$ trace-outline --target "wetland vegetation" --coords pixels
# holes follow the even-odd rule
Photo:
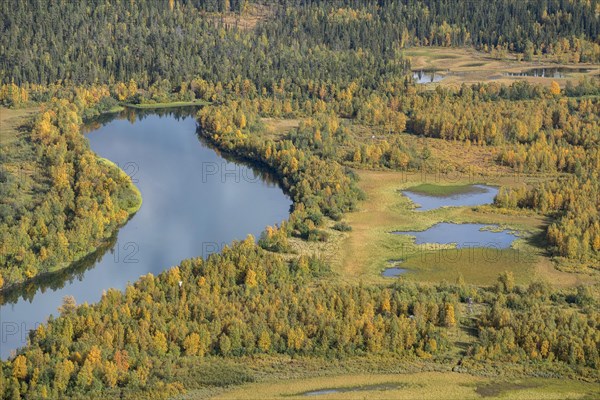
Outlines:
[[[417,210],[422,211],[432,210],[443,207],[462,206],[475,206],[494,203],[493,202],[498,192],[498,188],[484,185],[441,185],[423,184],[404,190],[402,193],[410,199],[414,203]]]

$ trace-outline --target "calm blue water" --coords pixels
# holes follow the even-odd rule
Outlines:
[[[388,268],[383,271],[382,274],[383,277],[397,277],[409,271],[406,269],[395,267],[391,267],[393,268]]]
[[[488,228],[497,229],[498,225],[490,225],[470,223],[469,224],[439,223],[426,230],[420,231],[392,232],[396,234],[415,236],[415,244],[422,244],[429,243],[442,245],[455,244],[457,248],[479,248],[483,247],[499,249],[509,248],[514,240],[517,238],[512,231],[507,230],[501,231],[491,231],[483,228]]]
[[[25,344],[27,332],[46,320],[50,314],[56,314],[64,296],[73,295],[78,303],[98,301],[105,290],[111,288],[124,289],[128,282],[134,282],[142,275],[149,273],[157,274],[177,264],[184,259],[214,253],[234,240],[243,240],[249,233],[258,236],[264,228],[288,218],[291,201],[268,174],[244,165],[229,161],[199,141],[196,133],[197,123],[190,113],[179,110],[177,114],[149,115],[144,117],[132,112],[114,119],[88,134],[91,147],[96,153],[116,163],[130,175],[142,193],[143,205],[139,211],[103,249],[69,269],[45,278],[10,293],[3,294],[3,304],[0,308],[1,337],[0,356],[4,359],[16,348]]]
[[[492,203],[498,192],[498,188],[485,185],[472,185],[470,192],[446,196],[434,196],[415,193],[408,190],[401,192],[417,205],[416,211],[426,211],[438,208],[445,207],[470,206],[474,206]]]

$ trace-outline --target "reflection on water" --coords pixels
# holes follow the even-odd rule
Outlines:
[[[580,68],[573,68],[555,67],[553,68],[535,68],[522,71],[518,72],[507,72],[506,75],[513,77],[524,77],[526,76],[531,77],[554,78],[565,78],[568,74],[573,73],[586,73],[590,71],[590,69]]]
[[[39,276],[23,284],[14,286],[0,293],[0,304],[4,305],[8,303],[12,304],[16,303],[21,299],[31,302],[38,291],[43,293],[49,290],[55,291],[63,288],[76,280],[82,280],[86,271],[96,265],[102,258],[106,252],[110,251],[117,242],[118,233],[115,233],[105,242],[100,245],[97,250],[71,265],[67,268],[59,270],[53,273]]]
[[[466,224],[446,223],[439,223],[426,230],[422,231],[396,231],[391,233],[397,234],[415,236],[415,244],[423,244],[428,243],[442,245],[450,245],[454,244],[457,248],[480,248],[484,247],[489,248],[502,249],[509,248],[516,238],[515,232],[508,230],[501,230],[498,225],[489,225],[470,223]]]
[[[471,185],[468,189],[461,192],[461,193],[442,196],[437,196],[418,193],[407,190],[401,192],[411,200],[418,205],[416,211],[426,211],[448,206],[454,207],[461,206],[474,206],[488,204],[492,203],[498,192],[498,188],[485,185]]]
[[[413,79],[415,83],[421,84],[437,82],[441,81],[446,76],[439,74],[437,70],[420,70],[418,71],[413,71]]]
[[[87,128],[91,148],[102,157],[108,158],[127,171],[142,193],[143,206],[118,233],[95,253],[69,268],[55,274],[45,276],[3,294],[0,315],[2,330],[1,357],[5,358],[17,347],[25,344],[27,332],[46,320],[50,314],[56,314],[64,296],[73,295],[78,303],[99,301],[103,291],[109,288],[123,289],[127,284],[148,273],[157,274],[187,258],[209,255],[235,240],[243,240],[249,233],[258,236],[265,226],[281,222],[288,217],[291,201],[277,185],[277,180],[263,170],[221,156],[199,140],[196,134],[197,125],[193,115],[194,109],[182,109],[130,111],[98,119]]]

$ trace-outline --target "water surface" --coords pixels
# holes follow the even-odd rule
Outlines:
[[[413,192],[407,189],[401,192],[419,206],[415,209],[418,211],[426,211],[448,206],[456,207],[459,206],[474,206],[488,204],[492,203],[498,192],[498,188],[485,185],[471,185],[468,189],[460,193],[438,196]]]
[[[142,193],[143,203],[138,213],[112,238],[96,252],[69,269],[41,279],[3,295],[3,304],[0,309],[1,336],[0,355],[4,360],[16,348],[25,344],[27,332],[46,320],[50,314],[56,314],[64,296],[73,295],[78,303],[99,301],[103,291],[111,288],[124,289],[127,283],[136,281],[140,276],[149,273],[157,274],[187,258],[209,255],[234,240],[243,240],[249,233],[258,236],[265,227],[288,218],[291,201],[282,191],[273,177],[257,168],[228,160],[197,139],[197,121],[191,116],[194,110],[180,110],[148,115],[147,111],[138,113],[130,110],[125,114],[113,116],[88,134],[92,150],[122,167],[132,178]]]
[[[490,225],[471,223],[464,224],[448,223],[439,223],[426,230],[422,231],[396,231],[392,233],[397,234],[415,236],[415,244],[453,245],[457,248],[487,248],[504,249],[509,248],[517,237],[514,231],[500,229],[498,225]]]
[[[397,277],[407,272],[408,272],[408,270],[403,268],[393,267],[389,268],[386,268],[382,273],[382,277]]]
[[[421,84],[438,82],[444,79],[444,75],[439,74],[437,70],[421,70],[417,71],[413,71],[413,79],[415,83]]]

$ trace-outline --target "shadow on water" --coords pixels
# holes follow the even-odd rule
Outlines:
[[[203,107],[196,105],[192,105],[190,106],[160,108],[155,108],[139,109],[126,107],[120,111],[112,113],[105,113],[85,122],[81,130],[83,134],[86,134],[99,129],[104,126],[116,120],[128,120],[132,125],[137,121],[141,121],[150,116],[167,117],[167,116],[172,117],[178,121],[188,117],[195,117],[196,113]]]
[[[118,239],[118,229],[113,235],[98,246],[96,250],[65,268],[52,272],[42,274],[24,283],[12,286],[0,292],[0,305],[17,303],[21,298],[26,301],[31,301],[38,292],[43,293],[47,290],[56,290],[61,289],[75,280],[83,280],[86,271],[95,266],[104,256],[108,251],[112,251]],[[81,131],[85,134],[96,130],[116,120],[127,120],[132,123],[142,120],[151,115],[166,116],[172,116],[178,121],[196,114],[201,106],[192,106],[178,107],[159,109],[140,109],[126,108],[120,112],[103,114],[83,124]],[[260,173],[260,178],[269,179],[267,171]],[[272,182],[276,184],[277,180]]]
[[[75,262],[68,267],[57,271],[37,276],[31,280],[21,284],[13,286],[5,290],[0,293],[0,305],[11,304],[15,304],[21,299],[27,301],[31,301],[38,292],[44,293],[47,290],[56,290],[64,288],[66,284],[72,283],[75,280],[83,280],[86,271],[92,268],[104,257],[106,253],[112,250],[117,242],[118,237],[118,233],[116,233],[104,242],[93,252],[84,257],[80,260]]]
[[[17,303],[20,299],[31,301],[38,292],[43,293],[47,290],[55,290],[64,288],[67,284],[84,278],[85,272],[93,267],[104,257],[107,252],[112,252],[118,240],[118,230],[112,236],[99,245],[96,250],[66,268],[40,275],[24,283],[15,285],[0,292],[0,305]],[[195,105],[180,107],[149,109],[139,109],[127,108],[116,113],[103,114],[84,124],[82,128],[82,133],[88,133],[96,130],[116,120],[127,120],[132,124],[149,116],[170,116],[178,120],[193,116],[202,107]],[[251,179],[264,182],[269,185],[281,187],[285,194],[289,194],[285,191],[280,178],[273,174],[266,165],[222,151],[217,148],[200,134],[200,126],[197,130],[198,139],[202,144],[211,149],[226,161],[249,167],[252,171]]]
[[[124,107],[125,109],[116,113],[110,113],[101,115],[86,123],[82,129],[83,133],[88,133],[97,130],[106,125],[116,120],[127,120],[132,124],[137,121],[141,121],[150,116],[172,117],[178,121],[190,117],[195,117],[197,113],[204,106],[194,105],[189,106],[160,108],[147,108],[141,109]],[[201,127],[197,124],[196,135],[199,141],[205,146],[212,150],[226,161],[250,168],[253,176],[247,178],[260,180],[270,185],[278,185],[287,196],[289,194],[282,183],[282,179],[267,165],[256,161],[247,157],[242,157],[231,152],[223,151],[217,147],[209,140],[205,136]]]
[[[282,177],[266,164],[247,157],[240,156],[231,152],[223,151],[217,147],[209,140],[204,136],[202,128],[198,125],[196,133],[199,141],[205,146],[212,150],[226,161],[235,164],[244,166],[252,170],[252,176],[248,178],[255,180],[260,180],[271,186],[276,186],[280,188],[284,194],[291,197],[288,189],[284,182]],[[289,213],[293,213],[293,202],[289,209]]]

